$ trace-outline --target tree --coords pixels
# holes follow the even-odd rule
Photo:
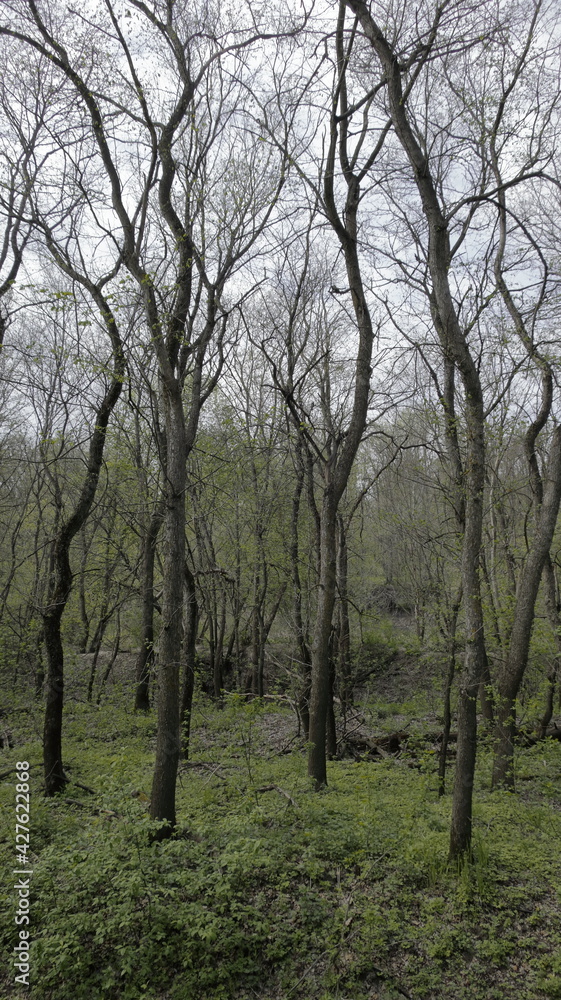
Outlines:
[[[92,283],[85,275],[80,276],[70,268],[74,280],[83,284],[98,307],[110,341],[112,367],[107,369],[107,385],[95,408],[91,425],[89,450],[78,497],[69,514],[63,514],[63,497],[55,486],[55,500],[60,516],[57,530],[52,546],[50,578],[43,613],[43,628],[48,664],[43,746],[46,795],[52,795],[62,790],[66,781],[62,757],[62,720],[64,681],[64,655],[61,637],[61,621],[70,593],[73,577],[69,556],[71,542],[85,524],[95,498],[102,462],[107,428],[111,414],[121,393],[125,370],[125,359],[119,330],[103,287],[106,282]]]
[[[233,158],[227,128],[238,129],[254,71],[249,70],[243,52],[260,39],[279,36],[279,31],[264,31],[250,11],[238,11],[233,23],[228,13],[216,14],[209,23],[208,10],[190,11],[132,0],[135,27],[143,36],[143,53],[137,53],[130,22],[111,0],[104,0],[103,17],[104,47],[121,68],[118,78],[100,79],[102,67],[96,54],[84,61],[81,18],[79,32],[72,34],[77,15],[48,10],[44,17],[35,1],[9,3],[10,18],[0,29],[3,34],[32,47],[56,67],[85,112],[89,161],[105,180],[111,194],[111,205],[102,206],[113,217],[109,232],[94,202],[100,199],[82,185],[92,225],[101,231],[101,241],[130,272],[143,302],[145,323],[158,365],[166,447],[163,463],[166,514],[163,527],[164,571],[159,659],[158,737],[151,803],[151,817],[162,822],[160,836],[166,836],[175,826],[175,787],[180,748],[179,725],[180,705],[179,690],[185,555],[186,459],[195,441],[202,406],[218,381],[223,359],[222,348],[230,310],[225,301],[226,284],[255,246],[267,226],[285,179],[286,161],[278,163],[246,140]],[[130,183],[131,165],[126,155],[119,155],[120,141],[135,135],[135,182]],[[144,55],[160,61],[167,86],[154,87]],[[228,211],[225,195],[234,195]],[[87,25],[96,35],[98,25]]]
[[[403,153],[403,165],[417,193],[417,206],[408,206],[406,218],[395,192],[389,192],[405,231],[414,235],[417,266],[411,257],[405,267],[410,285],[426,295],[440,347],[442,365],[447,366],[452,378],[457,372],[461,383],[465,421],[465,457],[459,466],[452,433],[448,437],[451,449],[452,479],[458,481],[464,496],[462,574],[466,637],[466,650],[460,696],[458,751],[450,849],[452,859],[469,851],[472,790],[476,742],[476,694],[486,666],[483,610],[479,583],[485,477],[485,409],[483,371],[471,331],[481,327],[482,317],[497,293],[489,281],[494,251],[493,225],[486,213],[506,189],[517,188],[542,172],[543,151],[538,140],[527,158],[517,158],[507,180],[493,171],[492,156],[480,157],[481,137],[494,136],[506,160],[513,131],[503,119],[505,105],[511,101],[516,114],[517,103],[512,94],[536,38],[535,17],[542,7],[539,3],[528,13],[519,8],[491,13],[484,5],[447,2],[428,12],[423,24],[404,18],[397,33],[392,16],[383,23],[362,0],[348,0],[352,11],[378,61],[393,131]],[[467,259],[466,237],[477,218],[487,237],[479,280],[474,269],[466,269],[475,287],[462,286],[460,248]],[[480,47],[484,59],[489,51],[489,79],[493,79],[494,58],[507,77],[514,58],[514,79],[497,95],[487,91],[487,77],[472,89],[474,70],[473,51]],[[517,53],[509,51],[500,32],[506,25],[524,39]],[[450,95],[450,105],[464,128],[453,129],[440,91],[444,80]],[[460,149],[465,157],[464,189],[459,192],[449,164],[460,163]],[[447,392],[439,394],[450,427],[453,417]],[[434,103],[434,124],[429,112],[437,85],[441,112]],[[485,93],[486,106],[478,104],[478,93]],[[478,126],[479,141],[475,135],[475,118]],[[465,315],[469,303],[472,317]]]
[[[308,245],[300,274],[287,301],[287,322],[283,328],[276,319],[278,334],[262,339],[262,347],[268,358],[275,382],[284,398],[297,437],[305,446],[316,477],[320,480],[318,505],[313,495],[311,504],[317,514],[318,536],[318,594],[311,648],[311,678],[309,708],[309,743],[308,772],[317,789],[326,784],[326,728],[331,689],[330,667],[331,659],[330,641],[336,593],[337,513],[366,424],[371,395],[370,384],[373,329],[361,278],[356,236],[356,178],[351,178],[345,203],[346,223],[341,222],[332,187],[337,133],[334,129],[326,170],[326,202],[339,228],[339,236],[344,249],[347,274],[352,292],[358,335],[351,385],[341,375],[347,369],[346,344],[341,352],[336,345],[343,318],[343,312],[326,304],[326,288],[317,287],[315,303],[306,286],[310,264]],[[275,341],[279,334],[284,342],[281,353]],[[335,98],[333,117],[339,101]],[[285,281],[290,282],[290,266]],[[315,404],[317,416],[310,414]]]

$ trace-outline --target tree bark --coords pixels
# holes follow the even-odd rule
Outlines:
[[[547,683],[546,705],[538,729],[538,738],[543,739],[545,735],[553,714],[555,690],[558,681],[561,662],[561,620],[557,595],[557,588],[554,569],[549,552],[544,567],[545,599],[547,613],[553,632],[557,651],[548,674]]]
[[[261,584],[261,552],[262,540],[259,533],[261,529],[257,528],[257,535],[259,542],[254,571],[253,598],[251,655],[252,675],[252,683],[251,688],[253,696],[263,698],[263,651],[262,647],[263,623],[262,611],[266,585],[265,579]]]
[[[329,644],[336,589],[336,499],[333,492],[333,488],[328,485],[325,490],[321,511],[320,568],[318,604],[312,646],[312,680],[310,698],[310,726],[309,735],[308,774],[314,781],[316,790],[327,784],[326,749],[326,727],[330,682],[329,672],[330,658]]]
[[[64,655],[61,637],[61,620],[72,585],[72,575],[68,555],[70,540],[64,535],[55,541],[54,552],[54,562],[55,582],[49,595],[50,603],[43,613],[43,630],[47,660],[46,697],[43,736],[43,757],[45,788],[45,794],[50,797],[60,792],[66,784],[62,756],[62,725],[64,694]]]
[[[439,757],[438,778],[438,792],[440,798],[445,792],[447,753],[451,728],[451,692],[456,670],[456,641],[457,621],[462,598],[462,590],[461,585],[452,606],[448,623],[448,666],[444,696],[444,721],[442,738]]]
[[[158,698],[158,725],[155,765],[151,792],[150,817],[162,823],[156,836],[158,840],[170,835],[176,824],[175,792],[180,751],[180,669],[183,629],[183,600],[185,565],[186,434],[181,387],[172,376],[164,386],[164,408],[167,448],[164,491],[166,510],[164,526],[164,561],[165,569],[162,600],[162,624],[159,649]]]
[[[353,695],[350,671],[350,629],[348,591],[348,556],[346,530],[343,518],[338,517],[338,537],[336,570],[337,568],[337,586],[339,606],[338,653],[337,661],[339,678],[339,689],[342,715],[344,728],[346,724],[346,714],[353,701]]]
[[[159,506],[152,514],[143,543],[141,586],[142,590],[142,633],[141,644],[135,667],[136,684],[135,703],[134,710],[147,712],[150,708],[150,680],[154,662],[154,572],[157,538],[161,528],[163,511]]]
[[[299,673],[301,677],[301,686],[298,699],[298,710],[304,733],[305,741],[309,739],[309,703],[311,679],[311,659],[302,612],[302,589],[300,576],[299,535],[299,521],[300,501],[303,489],[305,473],[302,444],[299,434],[296,443],[296,480],[292,503],[290,556],[293,591],[293,607],[294,625],[298,655]]]
[[[120,609],[117,610],[116,634],[111,655],[102,676],[98,692],[96,704],[100,705],[105,687],[119,654],[121,634]]]
[[[328,761],[336,758],[337,751],[337,734],[334,696],[335,698],[336,663],[335,654],[334,631],[332,628],[330,645],[331,649],[329,659],[329,677],[328,698],[326,724],[326,752]]]
[[[482,676],[479,688],[479,698],[481,713],[486,723],[490,725],[494,724],[494,717],[495,713],[494,704],[494,699],[492,687],[492,679],[489,664],[488,656],[485,654],[485,659]]]
[[[196,591],[195,578],[186,562],[185,567],[185,581],[186,585],[185,602],[184,636],[183,643],[184,677],[180,719],[182,739],[182,753],[184,759],[188,759],[189,755],[191,721],[195,679],[196,647],[199,613]]]

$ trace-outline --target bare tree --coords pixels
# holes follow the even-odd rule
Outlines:
[[[175,789],[179,749],[179,693],[185,553],[186,458],[195,441],[201,408],[218,380],[229,310],[224,297],[227,283],[266,229],[286,177],[284,165],[246,141],[233,157],[225,129],[238,127],[251,74],[243,54],[254,42],[280,34],[259,26],[250,11],[238,11],[234,23],[226,13],[208,21],[208,7],[202,12],[132,0],[145,53],[159,60],[167,79],[166,88],[155,88],[131,34],[131,24],[110,0],[104,2],[104,45],[121,67],[115,83],[103,79],[98,57],[83,55],[83,29],[95,35],[99,26],[76,12],[60,12],[53,5],[43,13],[35,1],[9,3],[1,33],[33,48],[55,65],[86,113],[88,157],[111,191],[111,226],[105,227],[85,178],[80,183],[84,202],[107,250],[112,246],[136,283],[144,305],[145,322],[158,365],[166,446],[164,461],[165,492],[164,559],[156,761],[151,800],[151,817],[162,822],[160,836],[168,835],[175,825]],[[119,154],[120,139],[134,137],[132,161]],[[130,183],[133,162],[135,182]]]
[[[418,199],[418,211],[407,201],[407,217],[396,193],[388,192],[406,232],[413,238],[417,263],[405,264],[411,284],[427,297],[446,375],[444,391],[438,392],[446,419],[451,478],[458,486],[457,523],[463,537],[462,576],[466,639],[466,652],[460,685],[459,734],[450,849],[452,859],[470,851],[471,807],[476,744],[476,694],[486,669],[480,578],[485,470],[485,392],[492,388],[481,366],[481,350],[471,335],[496,294],[493,282],[494,237],[492,221],[488,222],[486,250],[477,278],[475,270],[468,272],[475,285],[466,293],[456,262],[476,217],[487,219],[486,213],[503,191],[521,185],[544,170],[542,150],[535,151],[513,170],[511,159],[508,180],[493,171],[491,156],[481,160],[469,127],[453,130],[449,116],[469,122],[474,106],[466,98],[475,68],[473,50],[485,40],[491,52],[500,50],[504,58],[499,63],[508,77],[513,60],[505,55],[501,26],[508,21],[524,38],[516,55],[518,69],[501,95],[494,95],[494,122],[489,120],[489,101],[478,119],[479,136],[499,136],[506,163],[511,131],[503,121],[503,114],[536,38],[535,19],[543,4],[537,3],[529,12],[520,10],[490,12],[484,5],[450,1],[428,11],[422,24],[404,17],[399,23],[382,8],[376,13],[360,0],[347,1],[378,60],[392,126]],[[454,430],[455,398],[454,377],[457,372],[461,384],[465,425],[465,457],[461,456]],[[465,151],[467,194],[456,189],[451,177],[449,163],[459,162],[460,148]],[[439,124],[435,130],[430,117],[431,96],[445,81],[451,96],[448,112],[439,89]],[[469,319],[465,311],[472,292],[474,297]],[[399,262],[395,250],[389,259]]]

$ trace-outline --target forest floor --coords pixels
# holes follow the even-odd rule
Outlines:
[[[317,1000],[533,1000],[561,998],[561,744],[551,741],[517,752],[517,793],[489,792],[491,751],[484,737],[478,757],[474,821],[474,861],[457,869],[447,863],[451,794],[438,798],[434,741],[421,736],[438,728],[438,718],[425,696],[405,702],[365,702],[348,723],[355,736],[371,740],[398,731],[418,734],[413,747],[405,741],[397,754],[346,758],[329,763],[327,790],[314,794],[306,775],[305,751],[294,713],[282,701],[250,702],[232,694],[221,709],[200,696],[194,714],[190,760],[180,767],[177,837],[159,844],[150,842],[148,812],[156,720],[130,711],[130,693],[114,685],[100,707],[69,699],[65,712],[64,753],[70,785],[58,800],[45,800],[41,792],[41,707],[29,701],[4,706],[11,724],[13,747],[2,752],[0,848],[3,862],[3,904],[1,1000],[24,996],[37,1000]],[[16,940],[15,839],[15,762],[30,761],[31,988],[14,985],[13,948]]]

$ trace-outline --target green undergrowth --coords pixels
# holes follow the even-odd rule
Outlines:
[[[2,856],[4,868],[2,946],[5,973],[0,990],[2,1000],[25,995],[34,1000],[97,1000],[333,1000],[386,1000],[407,996],[421,1000],[535,1000],[561,998],[561,746],[549,742],[518,754],[518,794],[488,793],[490,755],[484,746],[479,758],[474,827],[474,861],[457,870],[447,864],[450,796],[438,800],[432,759],[390,759],[379,762],[331,762],[328,789],[314,794],[305,775],[305,758],[289,713],[230,699],[222,710],[201,703],[194,719],[191,761],[181,767],[178,791],[178,830],[175,839],[151,843],[147,808],[153,760],[154,721],[109,704],[99,709],[77,703],[67,708],[65,754],[72,783],[58,801],[41,797],[41,767],[31,770],[32,948],[30,989],[14,987],[11,951],[15,942],[13,868],[15,774],[2,781]],[[14,731],[16,746],[4,755],[4,771],[17,760],[41,761],[36,715],[21,713]],[[271,751],[271,733],[282,735]]]

